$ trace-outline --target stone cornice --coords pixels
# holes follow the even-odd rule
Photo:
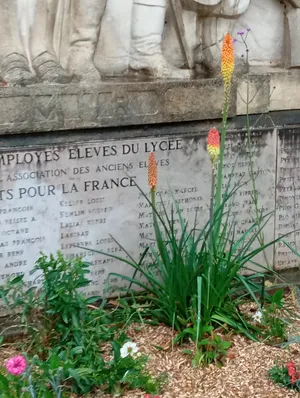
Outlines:
[[[223,104],[223,85],[221,79],[200,79],[188,81],[145,81],[141,82],[133,81],[105,81],[96,86],[75,84],[65,85],[38,85],[23,87],[4,87],[0,89],[0,135],[8,134],[57,131],[150,124],[221,119]],[[272,111],[300,109],[300,70],[273,70],[269,71],[259,69],[251,71],[251,75],[236,78],[232,86],[229,117],[247,114],[247,93],[248,91],[249,113],[254,114],[267,113]]]

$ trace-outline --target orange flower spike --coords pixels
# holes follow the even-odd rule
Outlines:
[[[222,49],[222,58],[221,69],[225,87],[225,89],[228,89],[231,83],[232,77],[234,70],[234,50],[233,39],[231,35],[230,34],[226,34],[224,38]]]
[[[220,154],[220,135],[218,130],[214,128],[211,128],[209,131],[207,141],[207,149],[211,159],[212,164],[214,165],[218,158]]]
[[[155,153],[153,152],[152,151],[149,155],[148,174],[148,182],[150,189],[154,191],[156,190],[157,182],[157,166],[155,158]]]

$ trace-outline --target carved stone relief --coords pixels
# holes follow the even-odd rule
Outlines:
[[[228,31],[235,37],[239,38],[237,32],[242,31],[246,32],[248,28],[252,29],[247,38],[248,54],[248,60],[251,65],[277,66],[282,63],[283,57],[284,19],[283,9],[279,2],[272,0],[251,0],[244,3],[240,2],[240,8],[233,8],[236,12],[235,18],[226,18],[221,15],[218,17],[203,19],[203,61],[206,66],[213,70],[217,70],[220,61],[222,41],[224,33]],[[235,49],[236,55],[236,65],[241,67],[245,63],[246,49],[244,45],[240,43],[236,43]],[[245,12],[246,5],[249,6]]]
[[[288,62],[288,66],[293,67],[300,67],[299,39],[300,37],[300,0],[287,0],[287,10],[286,14],[287,18],[287,26],[288,38],[289,48],[290,52]]]
[[[286,22],[290,51],[289,67],[300,67],[300,58],[297,46],[300,34],[300,0],[263,0],[161,0],[3,0],[2,11],[0,17],[0,55],[1,77],[9,84],[31,84],[37,82],[45,82],[65,84],[73,80],[95,82],[100,81],[101,76],[132,75],[149,75],[155,78],[187,79],[193,76],[194,64],[203,64],[211,73],[219,69],[221,43],[225,32],[235,33],[241,29],[252,28],[249,37],[249,62],[253,65],[268,65],[276,66],[283,62],[284,26]],[[245,50],[242,46],[237,46],[237,57],[242,65]]]
[[[67,72],[63,70],[56,56],[54,49],[54,32],[55,22],[61,0],[4,0],[0,17],[1,33],[0,49],[1,65],[1,75],[6,82],[14,84],[28,84],[33,83],[38,80],[47,82],[62,83],[69,83],[71,79]]]
[[[123,74],[125,72],[141,72],[156,78],[166,78],[185,79],[191,77],[192,74],[190,70],[179,69],[168,61],[165,57],[162,50],[162,43],[164,31],[167,7],[167,0],[126,0],[120,9],[120,3],[115,0],[109,0],[107,3],[106,14],[104,17],[98,46],[95,57],[95,62],[99,68],[104,74],[109,75]],[[114,47],[111,55],[111,47]],[[104,52],[104,60],[102,58]]]

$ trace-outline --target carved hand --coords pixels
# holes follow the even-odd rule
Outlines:
[[[294,7],[296,8],[300,8],[300,0],[285,0]]]

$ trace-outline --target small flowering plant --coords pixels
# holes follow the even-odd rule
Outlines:
[[[130,342],[125,343],[122,347],[120,351],[120,354],[121,358],[126,358],[127,356],[136,354],[138,351],[138,349],[137,344],[129,341]]]
[[[287,330],[288,322],[285,316],[286,312],[284,309],[284,289],[278,289],[273,295],[269,297],[270,302],[266,303],[262,308],[258,309],[252,317],[252,321],[255,323],[256,327],[260,327],[260,337],[265,341],[272,344],[279,344],[284,342],[287,338]]]
[[[67,396],[62,392],[61,385],[61,371],[55,366],[52,373],[51,369],[53,364],[40,361],[37,356],[33,357],[29,362],[23,355],[17,355],[7,360],[3,369],[0,368],[0,398],[64,398]]]
[[[125,342],[122,346],[116,341],[111,342],[113,354],[113,358],[107,364],[108,366],[104,367],[101,373],[101,376],[108,386],[107,391],[116,395],[121,395],[126,390],[130,390],[139,389],[144,391],[148,394],[156,394],[160,392],[167,380],[167,376],[163,374],[155,378],[150,375],[146,368],[148,357],[140,353],[137,344],[131,341]]]
[[[269,378],[276,384],[278,384],[283,387],[293,389],[300,392],[300,374],[294,361],[289,361],[288,363],[274,366],[268,373]]]
[[[11,358],[6,361],[6,368],[9,373],[13,375],[18,376],[22,374],[26,370],[27,364],[26,360],[23,356],[19,355]]]
[[[252,318],[254,322],[258,323],[262,323],[263,316],[262,312],[258,310],[253,316]]]
[[[27,367],[27,361],[23,356],[19,355],[20,356],[15,356],[7,360],[5,365],[6,373],[2,374],[0,372],[0,398],[15,398],[23,396],[23,391],[25,384],[24,380],[25,376],[25,372]]]

